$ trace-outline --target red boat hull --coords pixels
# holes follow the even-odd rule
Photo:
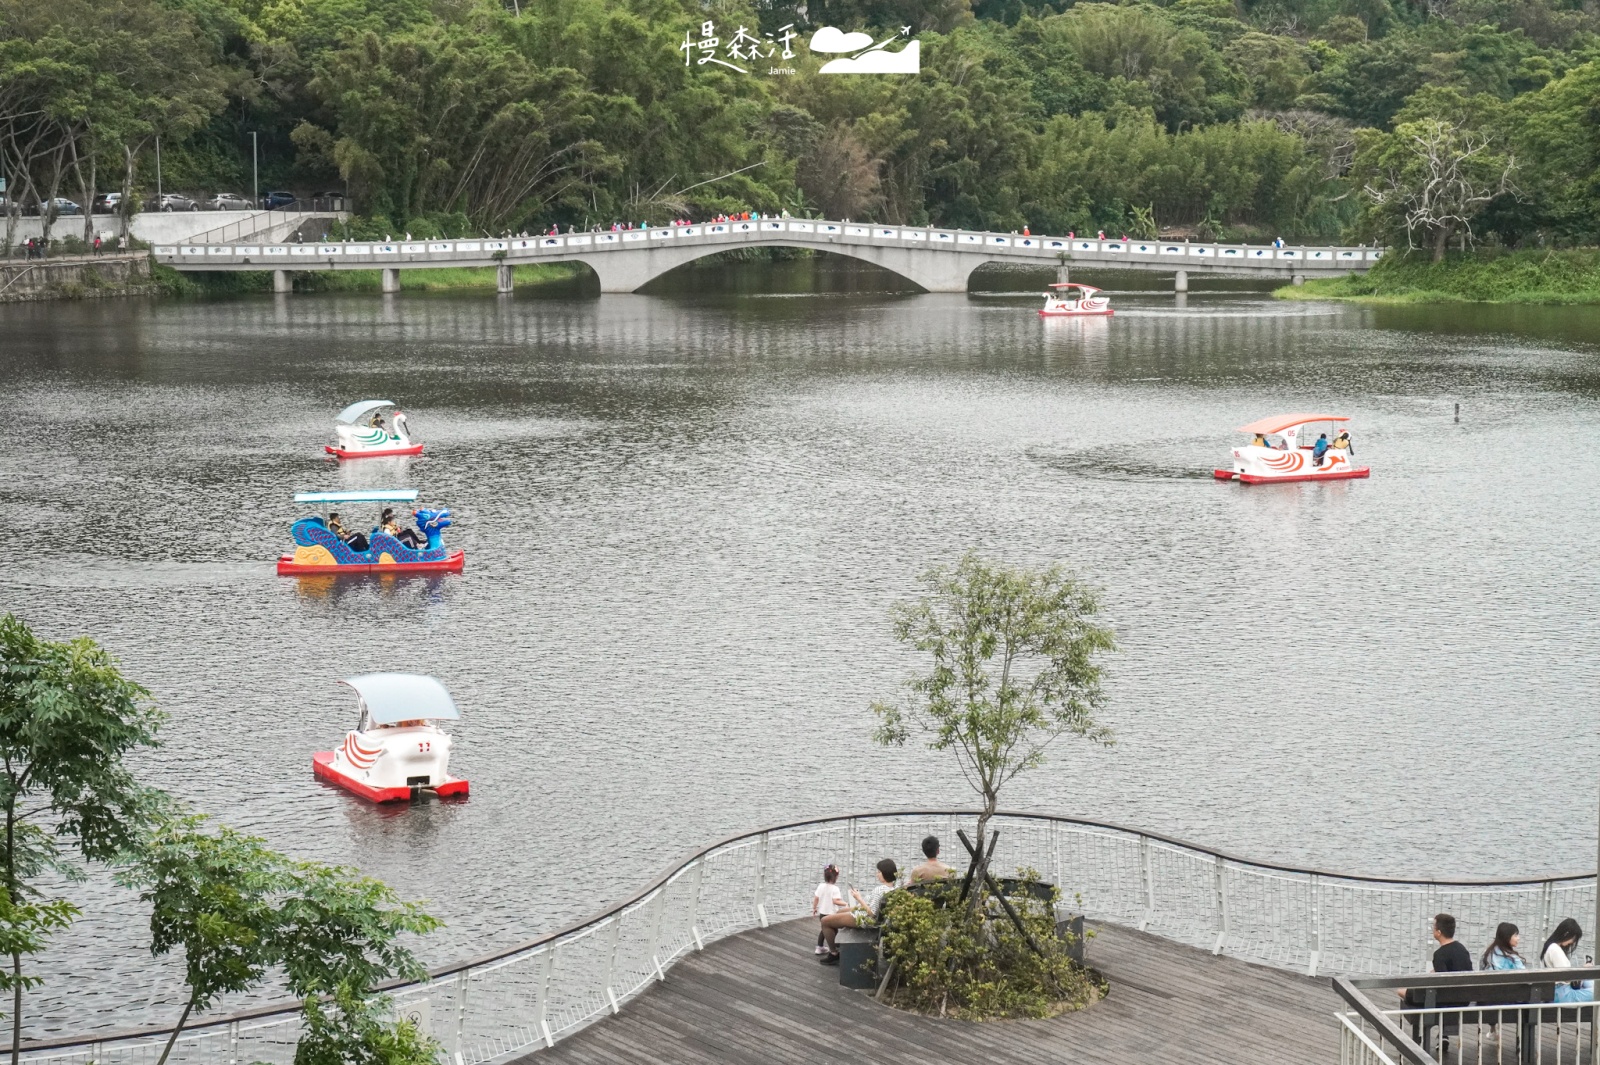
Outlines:
[[[1091,311],[1054,311],[1038,310],[1038,315],[1042,317],[1080,317],[1103,316],[1113,316],[1115,312],[1110,307],[1103,310]]]
[[[405,447],[374,450],[351,451],[325,444],[325,451],[342,459],[351,459],[373,457],[386,457],[418,455],[423,451],[423,444],[418,444]]]
[[[334,752],[313,752],[313,769],[317,778],[345,789],[365,799],[377,803],[408,801],[413,797],[411,787],[386,788],[375,788],[355,780],[333,768]],[[441,798],[469,796],[469,782],[463,779],[452,779],[432,790]]]
[[[464,551],[459,550],[449,554],[445,559],[436,561],[401,563],[349,564],[317,565],[295,564],[293,555],[281,555],[277,562],[277,575],[359,575],[415,573],[462,572],[464,568]]]
[[[1286,476],[1264,476],[1248,474],[1241,474],[1225,470],[1214,470],[1214,476],[1218,479],[1227,480],[1236,479],[1245,484],[1265,484],[1366,478],[1370,476],[1370,467],[1357,467],[1335,473],[1321,474],[1306,474]]]

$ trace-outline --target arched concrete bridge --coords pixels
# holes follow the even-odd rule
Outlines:
[[[743,247],[788,247],[830,252],[876,264],[932,292],[965,292],[972,272],[988,262],[1055,267],[1064,255],[1068,264],[1172,273],[1178,291],[1186,290],[1189,272],[1277,277],[1298,283],[1306,276],[1327,276],[1365,271],[1384,253],[1379,248],[1289,247],[1107,240],[978,232],[932,227],[892,226],[796,219],[768,219],[622,231],[513,238],[380,243],[356,242],[313,244],[189,244],[155,247],[156,261],[182,271],[273,270],[276,291],[288,291],[290,272],[382,269],[385,291],[398,291],[398,271],[412,268],[499,267],[500,291],[511,291],[511,267],[524,263],[578,261],[596,272],[603,292],[632,292],[672,269],[715,253]]]

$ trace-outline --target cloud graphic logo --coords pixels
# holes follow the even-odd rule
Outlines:
[[[822,66],[819,73],[824,74],[917,74],[920,70],[920,41],[912,40],[898,52],[885,51],[881,45],[854,58],[840,58],[831,60]]]
[[[832,26],[827,26],[818,30],[811,40],[810,51],[827,53],[855,52],[869,47],[874,43],[871,35],[863,32],[852,32],[847,34]]]

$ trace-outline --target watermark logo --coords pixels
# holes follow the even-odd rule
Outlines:
[[[819,29],[808,42],[811,53],[841,56],[824,63],[819,74],[915,74],[920,72],[920,42],[911,38],[911,26],[903,26],[900,31],[876,43],[871,35],[863,32],[844,32],[828,25]],[[796,54],[792,45],[799,37],[792,23],[758,37],[745,26],[739,26],[725,42],[711,19],[701,24],[698,40],[688,30],[678,49],[684,56],[685,66],[715,64],[747,75],[751,70],[742,64],[755,64],[761,60],[792,60]],[[770,74],[794,74],[794,68],[773,66]],[[892,52],[887,47],[903,39],[907,43]]]
[[[915,74],[920,72],[920,42],[910,38],[911,26],[903,26],[900,32],[875,43],[871,35],[861,32],[844,33],[832,26],[819,29],[810,42],[811,52],[830,54],[852,52],[857,54],[830,60],[821,67],[820,74]],[[888,51],[887,46],[904,38],[908,41],[897,51]]]

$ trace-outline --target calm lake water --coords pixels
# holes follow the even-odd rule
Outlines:
[[[172,716],[163,750],[140,761],[148,780],[300,857],[353,864],[422,899],[448,924],[424,949],[438,963],[529,937],[626,894],[689,848],[740,829],[818,814],[968,801],[945,755],[872,747],[868,708],[917,663],[891,640],[885,615],[922,570],[972,548],[1022,564],[1065,563],[1101,585],[1123,648],[1110,665],[1112,750],[1060,744],[1048,765],[1009,787],[1006,805],[1113,820],[1272,860],[1394,875],[1519,875],[1594,867],[1597,769],[1595,529],[1600,522],[1600,314],[1560,309],[1385,309],[1275,302],[1260,291],[1193,291],[1181,305],[1152,278],[1112,277],[1114,320],[1045,322],[1033,313],[1044,277],[995,276],[974,296],[901,295],[879,275],[798,265],[697,270],[648,295],[302,295],[217,302],[94,302],[0,306],[0,603],[54,638],[86,633],[108,645]],[[332,747],[354,720],[353,699],[335,678],[373,670],[425,671],[443,679],[463,707],[453,768],[473,781],[470,803],[380,810],[312,780],[310,752]],[[341,582],[277,578],[296,491],[397,486],[455,510],[462,576]],[[137,902],[99,878],[72,889],[86,915],[43,961],[30,1032],[165,1021],[179,1008],[176,970],[151,963]],[[1246,420],[1312,407],[1348,413],[1370,481],[1248,488],[1211,479]],[[369,395],[400,401],[426,454],[340,466],[321,454],[337,409]]]

